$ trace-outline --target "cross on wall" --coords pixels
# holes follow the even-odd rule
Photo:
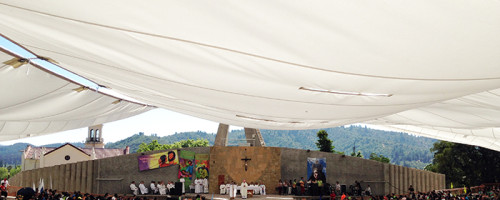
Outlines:
[[[245,158],[240,159],[243,161],[245,161],[244,168],[245,166],[245,171],[247,171],[248,163],[247,162],[251,160],[249,157],[248,159],[246,155]]]

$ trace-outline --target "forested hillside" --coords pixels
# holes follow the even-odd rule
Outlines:
[[[350,155],[353,151],[354,145],[356,152],[360,151],[362,155],[367,159],[372,152],[390,158],[392,164],[407,166],[422,169],[428,164],[432,162],[433,156],[430,150],[436,140],[420,137],[411,136],[405,133],[390,132],[358,126],[351,126],[347,127],[338,127],[325,129],[329,135],[329,139],[333,140],[334,150],[345,152],[346,155]],[[261,130],[262,134],[267,146],[284,147],[291,148],[317,150],[315,143],[318,139],[316,134],[320,129],[314,130]],[[170,144],[181,140],[192,139],[207,139],[212,146],[215,139],[215,134],[198,131],[196,132],[189,132],[177,133],[168,136],[160,137],[155,134],[147,135],[143,133],[139,133],[125,139],[112,143],[107,143],[105,148],[121,148],[130,147],[131,152],[136,152],[141,143],[149,143],[154,140],[158,140],[160,144]],[[20,164],[21,151],[26,147],[27,143],[20,143],[9,146],[0,146],[0,162],[7,164]],[[244,142],[244,130],[233,130],[229,135],[229,145],[237,145]],[[63,143],[44,145],[47,146],[59,146]],[[83,146],[83,143],[76,143],[75,146]]]
[[[391,163],[399,165],[412,167],[422,169],[428,164],[432,162],[433,156],[430,149],[436,140],[422,137],[417,137],[404,133],[390,132],[357,126],[352,126],[348,127],[339,127],[323,129],[328,132],[330,138],[333,142],[336,151],[342,151],[349,155],[353,150],[354,145],[356,152],[361,151],[364,157],[368,158],[371,153],[381,154],[391,159]],[[283,147],[303,149],[317,150],[315,143],[318,139],[316,134],[320,129],[314,130],[261,130],[265,142],[267,146]],[[215,138],[215,134],[197,131],[199,132],[193,132],[177,133],[173,135],[163,137],[159,137],[155,135],[149,136],[140,133],[121,141],[114,143],[107,143],[106,148],[123,148],[127,145],[131,147],[131,151],[137,151],[138,145],[143,142],[148,143],[155,139],[160,143],[167,144],[186,139],[206,139],[213,145]],[[244,130],[233,130],[229,135],[229,145],[236,145],[243,142],[244,138]]]

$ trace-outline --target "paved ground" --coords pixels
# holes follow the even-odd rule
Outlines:
[[[253,197],[249,198],[246,199],[248,200],[292,200],[293,198],[293,196],[289,195],[254,195]],[[221,195],[217,194],[213,196],[215,200],[229,200],[229,195]],[[208,199],[211,199],[212,195],[210,194],[211,195],[206,195],[204,196]],[[242,199],[240,195],[239,195],[234,199],[239,200],[241,200]]]

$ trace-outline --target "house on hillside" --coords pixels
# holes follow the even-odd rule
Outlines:
[[[129,154],[129,147],[122,149],[110,149],[104,148],[104,142],[102,138],[102,125],[97,125],[88,128],[88,136],[84,148],[77,147],[69,143],[67,143],[58,147],[36,147],[29,145],[27,146],[22,155],[22,162],[21,167],[22,171],[58,165],[98,159],[111,157]]]

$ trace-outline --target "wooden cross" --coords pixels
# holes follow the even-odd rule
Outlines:
[[[252,159],[248,158],[245,156],[246,157],[240,160],[246,161],[245,162],[244,167],[245,165],[245,171],[247,171],[247,165],[248,167],[247,162],[248,161]]]

